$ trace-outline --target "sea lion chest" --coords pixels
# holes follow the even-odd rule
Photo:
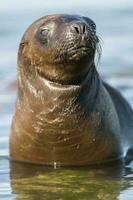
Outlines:
[[[30,85],[25,91],[19,100],[19,109],[22,111],[15,114],[19,120],[15,124],[19,127],[15,127],[16,130],[21,130],[21,134],[23,142],[21,140],[21,150],[24,151],[30,145],[30,151],[34,152],[34,156],[38,154],[40,160],[45,159],[45,163],[50,163],[54,161],[65,164],[75,164],[76,159],[76,164],[89,163],[100,162],[100,160],[107,159],[120,154],[121,149],[120,144],[119,126],[118,119],[111,100],[102,87],[101,82],[98,91],[95,88],[91,89],[88,84],[82,87],[76,86],[75,88],[72,86],[67,88],[53,85],[49,82],[46,81],[42,91]],[[105,105],[109,105],[106,108]]]

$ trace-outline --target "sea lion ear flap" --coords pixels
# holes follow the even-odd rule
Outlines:
[[[28,41],[24,39],[26,38],[23,36],[19,45],[19,53],[17,54],[20,54],[28,44]]]
[[[25,40],[24,36],[23,36],[20,43],[20,48],[23,47],[27,44],[29,43],[27,42],[29,41]]]
[[[94,21],[87,17],[83,17],[85,16],[81,17],[86,21],[89,26],[91,26],[96,32],[96,25]]]

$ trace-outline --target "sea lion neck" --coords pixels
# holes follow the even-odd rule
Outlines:
[[[51,99],[56,99],[56,105],[58,105],[61,103],[59,102],[64,102],[64,106],[65,105],[67,101],[74,101],[79,103],[74,105],[82,104],[89,102],[89,104],[87,103],[90,111],[91,113],[91,108],[95,102],[99,91],[100,81],[99,76],[95,68],[92,68],[87,75],[85,79],[81,82],[77,84],[62,84],[55,82],[49,80],[40,76],[36,78],[38,79],[32,78],[33,79],[28,79],[28,82],[26,81],[23,82],[25,88],[27,92],[27,94],[38,101],[38,99],[41,99],[42,102],[46,100],[50,102],[53,100]]]
[[[69,75],[64,72],[63,74],[61,73],[57,75],[59,76],[52,78],[50,77],[50,73],[47,77],[41,70],[37,69],[38,76],[40,79],[48,82],[52,85],[56,87],[61,86],[61,87],[65,87],[74,86],[81,87],[85,84],[86,84],[87,81],[93,78],[94,72],[95,71],[96,71],[95,65],[93,64],[92,64],[86,73],[80,74],[81,73],[77,74],[76,73],[74,78],[73,75]]]
[[[39,91],[41,85],[41,91],[44,86],[45,90],[49,88],[51,90],[62,90],[60,91],[66,90],[71,91],[72,89],[72,92],[82,90],[87,87],[87,90],[92,88],[93,91],[96,88],[92,85],[95,84],[99,81],[99,76],[95,66],[92,66],[89,70],[87,74],[81,79],[77,80],[79,79],[73,81],[59,82],[55,80],[52,80],[46,77],[42,74],[38,72],[38,75],[34,74],[30,74],[29,82],[35,89]],[[24,86],[26,83],[28,82],[24,82]],[[35,83],[38,82],[38,84]]]

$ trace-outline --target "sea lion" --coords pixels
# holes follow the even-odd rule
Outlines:
[[[102,81],[96,69],[95,62],[95,55],[99,45],[99,39],[96,33],[96,25],[90,18],[74,15],[61,15],[52,15],[43,17],[32,24],[25,33],[20,44],[18,59],[18,91],[15,114],[13,118],[10,141],[10,151],[11,159],[24,162],[48,165],[80,166],[96,164],[122,160],[123,156],[123,143],[132,141],[133,129],[133,111],[121,94],[110,86]]]

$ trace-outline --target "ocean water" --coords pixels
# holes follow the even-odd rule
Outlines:
[[[125,168],[122,168],[114,166],[100,169],[62,169],[62,168],[55,170],[51,168],[33,166],[16,163],[10,163],[8,158],[9,152],[9,139],[11,120],[13,115],[16,96],[16,92],[13,87],[14,80],[16,80],[17,73],[16,69],[17,63],[17,53],[20,40],[27,27],[36,19],[44,15],[56,13],[61,13],[78,14],[90,17],[96,22],[98,35],[101,39],[102,55],[97,67],[103,79],[121,91],[133,108],[133,23],[133,2],[130,0],[113,0],[109,1],[101,0],[94,0],[90,2],[86,0],[61,0],[63,1],[51,0],[47,1],[41,0],[35,1],[31,0],[16,1],[5,0],[0,2],[0,83],[1,81],[0,88],[0,200],[21,199],[46,199],[50,200],[54,199],[67,200],[81,199],[88,200],[106,199],[113,200],[133,200],[133,164]]]

